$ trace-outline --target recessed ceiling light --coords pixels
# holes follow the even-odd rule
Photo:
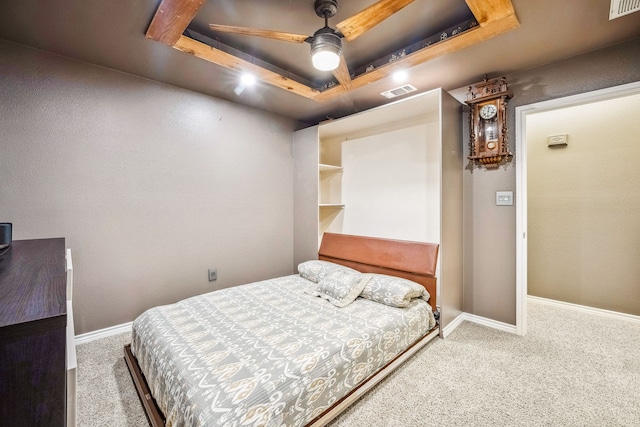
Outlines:
[[[247,73],[243,73],[241,77],[241,81],[243,85],[247,86],[251,86],[255,84],[256,82],[256,78],[254,75]]]
[[[405,70],[399,70],[392,74],[392,76],[394,81],[400,83],[405,82],[408,78],[408,72]]]

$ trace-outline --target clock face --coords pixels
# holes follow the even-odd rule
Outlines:
[[[495,104],[489,104],[485,105],[480,109],[479,114],[482,119],[488,120],[494,117],[497,113],[497,108]]]

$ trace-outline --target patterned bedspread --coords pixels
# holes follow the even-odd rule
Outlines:
[[[361,298],[340,309],[327,301],[303,292],[315,284],[297,275],[291,275],[196,296],[174,304],[152,308],[135,320],[133,327],[132,351],[169,426],[301,426],[308,423],[432,328],[435,322],[429,306],[425,301],[416,298],[408,308],[396,308]]]

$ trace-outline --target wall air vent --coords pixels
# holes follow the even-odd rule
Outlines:
[[[403,95],[407,93],[413,92],[417,90],[417,88],[409,84],[407,84],[400,87],[389,90],[382,93],[380,94],[388,98],[394,98]]]
[[[610,15],[609,19],[611,20],[629,14],[633,12],[640,11],[640,0],[611,0]]]

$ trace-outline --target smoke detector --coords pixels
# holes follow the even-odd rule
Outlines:
[[[413,92],[417,90],[417,88],[409,84],[407,84],[402,86],[380,93],[384,96],[389,99],[394,98],[403,95],[407,93]]]
[[[611,20],[640,10],[640,0],[611,0],[610,14],[609,19]]]

